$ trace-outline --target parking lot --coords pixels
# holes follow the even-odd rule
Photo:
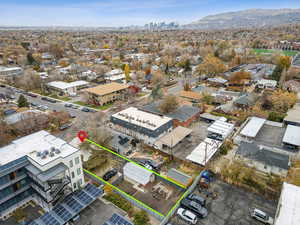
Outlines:
[[[219,180],[217,180],[211,184],[210,191],[217,193],[217,197],[214,201],[210,196],[208,199],[204,194],[198,193],[200,192],[196,188],[194,193],[198,194],[207,199],[206,207],[208,210],[208,216],[203,219],[199,219],[197,223],[199,225],[261,225],[262,223],[251,218],[249,214],[249,209],[254,207],[259,209],[267,213],[274,218],[275,212],[276,212],[277,202],[271,201],[264,198],[256,194],[248,192],[243,189],[227,184]],[[171,225],[181,225],[188,224],[183,220],[178,217],[175,214],[171,220]]]
[[[84,210],[80,213],[80,219],[73,224],[76,225],[101,225],[109,219],[114,213],[118,213],[123,216],[127,214],[121,210],[113,205],[109,203],[107,204],[102,201],[98,199],[97,200]]]

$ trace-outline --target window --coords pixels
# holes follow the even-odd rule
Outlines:
[[[82,179],[79,179],[77,183],[77,185],[79,188],[82,184]]]
[[[79,164],[80,160],[79,161],[79,157],[76,157],[75,159],[75,163],[76,165]]]
[[[73,184],[74,189],[76,189],[76,183]]]
[[[77,175],[80,175],[81,173],[81,168],[78,168],[77,171]]]
[[[72,159],[69,163],[70,167],[73,167],[73,161]]]
[[[73,171],[71,174],[72,178],[76,177],[75,176],[75,173]]]

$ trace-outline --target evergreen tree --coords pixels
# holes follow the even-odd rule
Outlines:
[[[22,95],[21,94],[18,100],[18,107],[21,107],[19,108],[24,107],[28,107],[29,105],[29,104],[26,98]]]

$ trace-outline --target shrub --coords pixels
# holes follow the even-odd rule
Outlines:
[[[141,210],[140,211],[134,214],[134,218],[133,221],[135,225],[148,225],[150,224],[150,220],[148,215],[145,211]]]
[[[132,204],[122,197],[115,193],[110,193],[106,195],[105,194],[104,198],[109,201],[113,203],[113,204],[127,212],[128,214],[132,214],[134,209],[133,208]]]

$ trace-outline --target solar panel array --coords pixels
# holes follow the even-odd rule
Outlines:
[[[55,215],[58,215],[62,220],[66,222],[68,221],[72,218],[72,214],[64,207],[60,204],[61,205],[56,205],[58,206],[54,207],[53,212],[57,214]]]
[[[91,195],[96,198],[102,194],[103,192],[103,190],[98,188],[95,186],[91,184],[87,184],[84,190],[86,191]]]
[[[98,197],[103,193],[103,190],[102,190],[91,184],[87,184],[85,188],[66,197],[66,199],[60,204],[56,206],[52,209],[52,211],[46,213],[42,216],[36,220],[31,222],[29,225],[62,225],[69,221],[69,220],[75,216],[86,207],[90,204]],[[55,217],[52,215],[51,214],[55,214]]]
[[[114,213],[110,219],[102,225],[134,225],[122,216],[118,214]]]
[[[46,225],[60,225],[62,224],[58,221],[48,212],[49,213],[47,213],[40,217],[40,220]]]
[[[84,206],[78,202],[78,201],[73,198],[73,196],[69,198],[67,198],[64,202],[65,204],[72,209],[72,211],[76,212],[74,213],[79,213]]]

